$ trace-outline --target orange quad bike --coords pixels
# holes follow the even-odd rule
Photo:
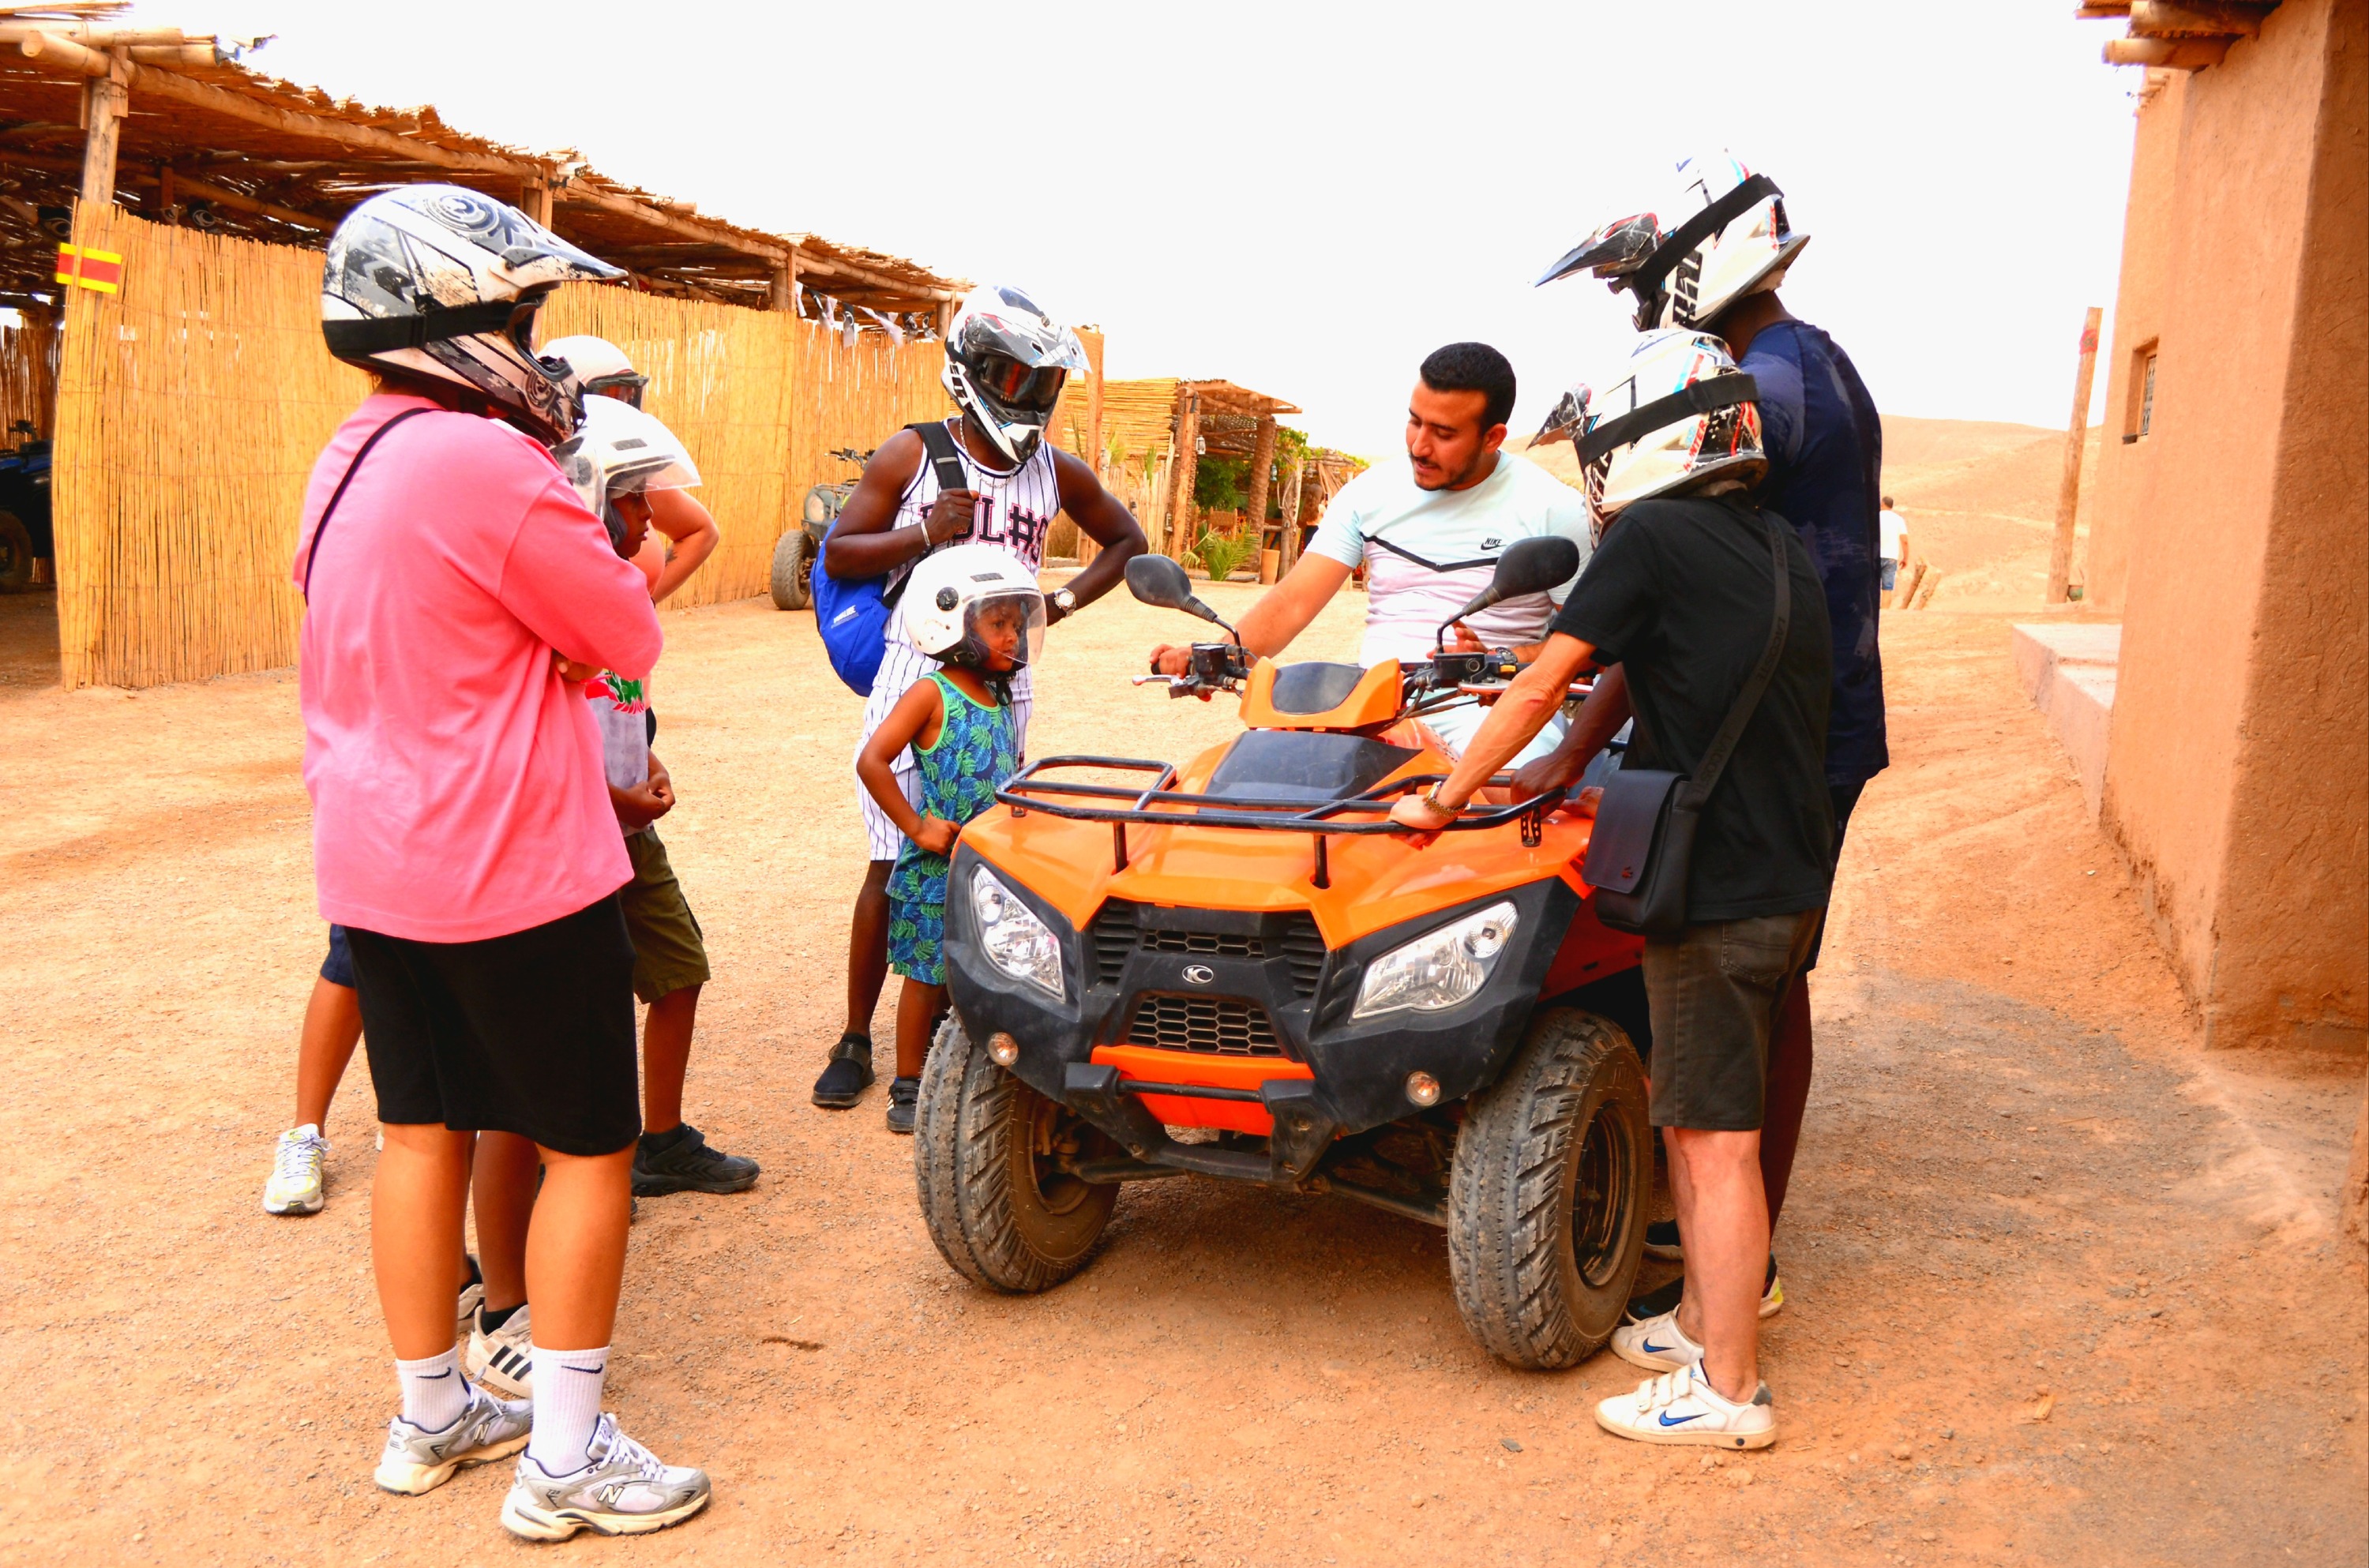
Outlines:
[[[1506,653],[1439,653],[1425,662],[1273,664],[1230,642],[1196,645],[1189,675],[1170,679],[1172,696],[1239,691],[1245,733],[1184,764],[1099,756],[1056,756],[1027,765],[963,831],[948,876],[944,948],[952,1002],[921,1082],[915,1155],[920,1204],[939,1251],[965,1276],[1006,1292],[1041,1292],[1085,1266],[1127,1183],[1193,1173],[1350,1198],[1447,1229],[1455,1295],[1466,1325],[1490,1352],[1520,1368],[1569,1368],[1602,1346],[1621,1317],[1641,1258],[1654,1171],[1643,1073],[1631,1035],[1644,1032],[1640,941],[1600,925],[1578,870],[1593,824],[1551,800],[1470,807],[1436,844],[1419,852],[1386,822],[1391,803],[1444,777],[1451,761],[1420,716],[1451,702],[1487,700],[1516,668]],[[1578,565],[1568,540],[1518,542],[1500,558],[1490,589],[1457,616],[1566,580]],[[1138,556],[1127,574],[1136,598],[1217,621],[1172,559]]]

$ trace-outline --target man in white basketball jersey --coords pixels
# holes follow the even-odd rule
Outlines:
[[[886,576],[898,581],[921,556],[951,544],[980,542],[1000,546],[1036,570],[1053,519],[1064,510],[1102,550],[1084,570],[1046,598],[1047,624],[1055,624],[1123,581],[1126,563],[1147,547],[1144,535],[1129,510],[1105,490],[1087,464],[1045,441],[1045,433],[1068,372],[1088,368],[1081,342],[1018,289],[988,283],[969,293],[948,331],[944,383],[961,416],[949,423],[967,482],[960,489],[942,490],[920,435],[902,429],[877,449],[840,514],[822,563],[834,578],[849,580]],[[869,1030],[887,972],[888,906],[886,881],[904,841],[860,784],[855,790],[865,825],[870,861],[852,921],[845,1030],[814,1089],[814,1103],[827,1108],[852,1108],[873,1080]],[[899,616],[889,616],[881,666],[867,701],[858,751],[911,684],[935,667],[910,640]],[[1014,720],[1024,756],[1032,702],[1031,672],[1024,668],[1013,682]],[[916,797],[914,765],[908,752],[894,770],[909,798]]]

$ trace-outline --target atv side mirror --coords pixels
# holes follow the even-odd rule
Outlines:
[[[1169,556],[1145,553],[1128,560],[1125,576],[1131,594],[1139,601],[1151,606],[1184,611],[1219,625],[1232,635],[1233,628],[1221,620],[1215,611],[1193,593],[1184,567]]]
[[[1577,544],[1560,535],[1519,539],[1500,554],[1490,586],[1441,624],[1436,635],[1436,647],[1444,647],[1445,631],[1450,625],[1503,601],[1548,591],[1576,574],[1581,565]]]

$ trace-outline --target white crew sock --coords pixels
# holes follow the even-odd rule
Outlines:
[[[452,1425],[467,1410],[469,1388],[461,1371],[457,1348],[449,1348],[440,1355],[418,1360],[397,1360],[395,1364],[402,1391],[402,1420],[424,1431],[441,1431]]]
[[[537,1345],[531,1345],[534,1409],[528,1454],[548,1475],[556,1476],[582,1470],[589,1461],[589,1447],[600,1417],[609,1346],[582,1350],[551,1350]]]

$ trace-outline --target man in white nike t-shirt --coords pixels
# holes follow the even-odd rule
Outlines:
[[[1244,615],[1239,628],[1242,646],[1262,656],[1279,656],[1363,564],[1368,569],[1368,604],[1360,662],[1430,658],[1438,625],[1487,587],[1503,549],[1520,538],[1562,534],[1578,544],[1584,561],[1592,545],[1585,497],[1526,459],[1500,451],[1516,395],[1516,374],[1503,355],[1485,344],[1468,342],[1444,346],[1424,361],[1409,406],[1406,463],[1379,465],[1351,481],[1334,497],[1307,550],[1291,572]],[[1551,592],[1509,600],[1471,617],[1463,635],[1451,629],[1448,647],[1520,647],[1539,643],[1569,583]],[[1459,705],[1425,716],[1424,722],[1459,754],[1486,712],[1477,705]],[[1156,672],[1184,673],[1190,650],[1163,645],[1151,655]],[[1517,761],[1551,752],[1563,732],[1559,718],[1535,738]]]

